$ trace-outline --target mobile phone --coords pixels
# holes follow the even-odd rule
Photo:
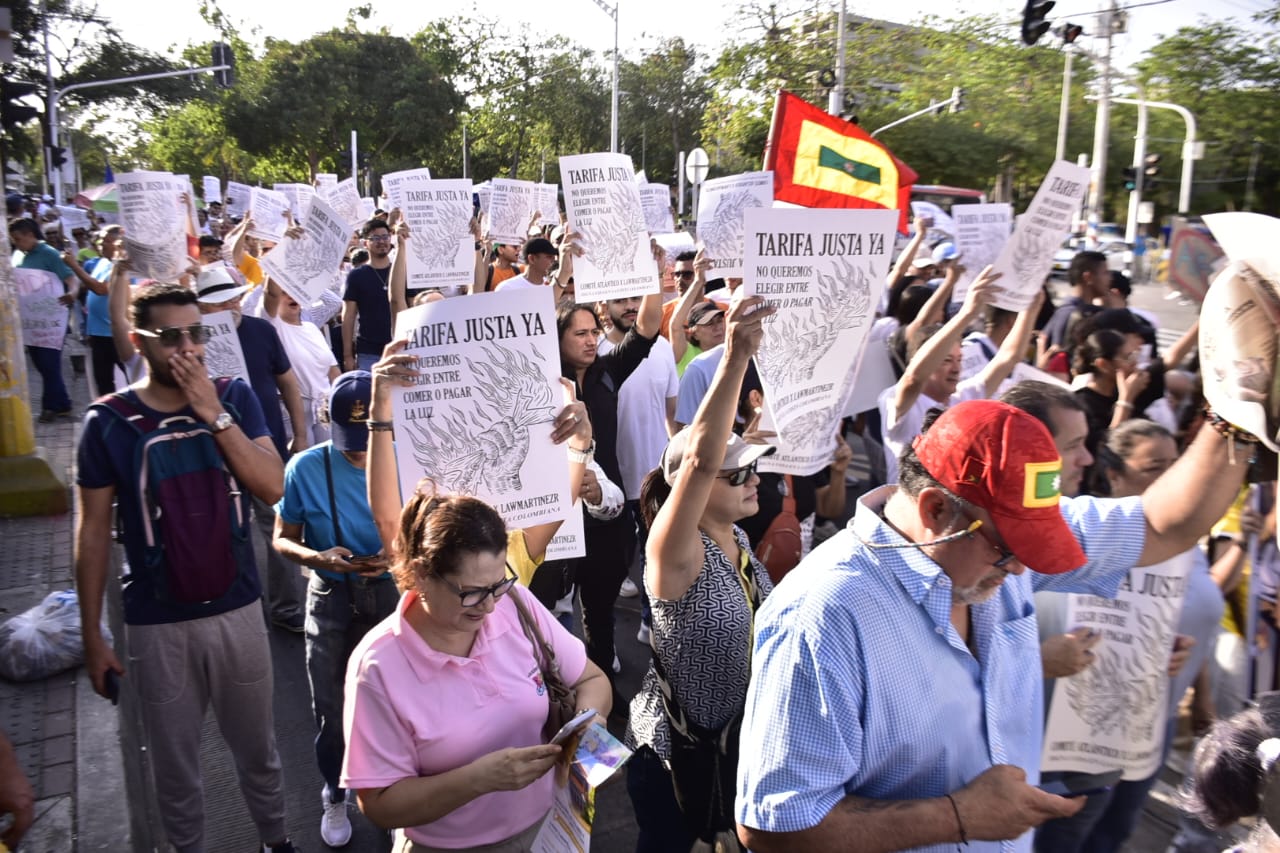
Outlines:
[[[107,669],[104,674],[104,685],[106,696],[114,706],[118,704],[120,687],[119,682],[119,677],[113,669]]]
[[[586,709],[564,724],[562,727],[550,741],[551,744],[560,744],[566,741],[575,733],[582,728],[592,719],[596,716],[597,712],[593,709]]]
[[[347,558],[347,562],[354,564],[371,562],[380,559],[382,555],[378,554],[372,554],[370,555],[354,555]]]
[[[1098,774],[1078,773],[1064,773],[1051,780],[1042,780],[1039,786],[1044,792],[1066,797],[1088,796],[1109,790],[1122,779],[1123,771],[1119,769]]]

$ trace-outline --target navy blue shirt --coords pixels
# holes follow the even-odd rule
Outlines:
[[[388,293],[390,266],[378,271],[368,264],[352,269],[348,274],[342,300],[355,303],[357,307],[357,324],[354,342],[354,352],[380,356],[392,337],[392,321]]]
[[[93,406],[87,411],[77,452],[77,485],[86,488],[114,487],[128,565],[121,585],[125,623],[136,625],[171,623],[218,615],[247,605],[261,597],[261,588],[251,546],[236,550],[239,558],[237,576],[228,592],[221,599],[195,604],[179,604],[162,600],[145,572],[130,568],[145,565],[145,542],[135,452],[140,435],[113,412]],[[257,398],[244,382],[234,379],[223,398],[224,406],[251,440],[269,434]],[[131,388],[123,392],[137,408],[160,419],[181,415],[197,419],[189,406],[177,412],[162,413],[145,406]],[[249,492],[245,490],[240,499],[240,513],[249,514]],[[215,535],[228,536],[229,531],[220,531]]]
[[[288,460],[287,443],[276,377],[290,370],[291,364],[275,329],[269,321],[247,316],[242,318],[237,330],[252,388],[257,397],[266,425],[282,460]]]

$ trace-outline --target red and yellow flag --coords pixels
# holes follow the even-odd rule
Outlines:
[[[911,188],[918,174],[858,126],[826,113],[792,94],[779,90],[763,167],[774,172],[774,199],[812,208],[882,208],[900,210],[900,231],[907,231]]]

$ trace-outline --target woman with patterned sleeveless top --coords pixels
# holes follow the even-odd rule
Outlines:
[[[746,536],[734,522],[757,512],[755,461],[774,450],[770,446],[748,444],[732,432],[739,392],[748,363],[760,345],[763,320],[775,311],[756,296],[737,301],[729,312],[725,354],[693,423],[672,438],[658,467],[646,477],[640,493],[641,514],[649,530],[645,583],[653,611],[651,641],[655,656],[638,695],[632,701],[626,741],[636,752],[628,767],[628,787],[639,827],[637,852],[685,853],[697,840],[734,839],[733,807],[737,736],[749,678],[754,609],[772,588],[768,575],[752,553]],[[696,746],[722,744],[723,750]]]

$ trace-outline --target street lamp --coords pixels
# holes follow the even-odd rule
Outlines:
[[[611,98],[610,147],[610,151],[616,153],[618,149],[619,78],[618,25],[618,0],[611,6],[601,0],[593,0],[599,8],[612,18],[614,23],[614,41]]]

